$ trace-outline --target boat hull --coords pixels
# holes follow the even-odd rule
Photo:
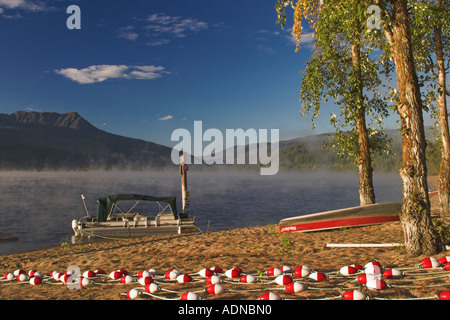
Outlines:
[[[86,237],[93,238],[91,237],[104,238],[123,238],[140,237],[152,235],[165,234],[177,234],[192,233],[197,231],[197,226],[193,225],[187,225],[179,226],[175,225],[163,226],[135,227],[137,228],[129,227],[92,227],[79,229],[77,236],[80,237]]]
[[[401,210],[401,203],[390,202],[388,203],[384,203],[336,210],[288,218],[281,220],[279,224],[279,230],[281,233],[296,232],[309,232],[343,228],[346,227],[354,227],[380,224],[399,220],[399,214]]]

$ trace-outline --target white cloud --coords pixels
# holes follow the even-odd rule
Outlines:
[[[111,65],[110,65],[94,65],[81,69],[73,68],[69,68],[54,70],[54,72],[80,84],[88,84],[102,82],[109,79],[153,79],[160,78],[164,73],[168,73],[163,66],[154,66],[150,65],[144,66]]]
[[[301,35],[301,38],[298,43],[301,44],[310,44],[314,42],[315,40],[314,36],[314,32],[306,32]],[[290,33],[287,37],[293,44],[297,44],[297,39],[291,34]]]
[[[128,26],[120,29],[119,36],[119,38],[122,38],[127,40],[134,41],[139,37],[138,33],[137,33],[133,31],[134,27],[132,26]]]
[[[0,0],[0,10],[1,8],[0,13],[4,13],[4,9],[17,9],[35,12],[48,10],[48,8],[42,1],[24,0]]]
[[[134,41],[140,36],[137,33],[128,31],[123,31],[119,33],[119,37],[127,40]]]
[[[187,32],[197,32],[208,29],[208,23],[192,18],[185,18],[177,16],[172,16],[166,15],[162,13],[156,13],[148,16],[146,20],[150,23],[144,28],[151,30],[155,34],[166,34],[177,37],[185,37]]]
[[[158,118],[158,120],[165,121],[173,119],[174,116],[172,115],[168,115],[163,117]]]

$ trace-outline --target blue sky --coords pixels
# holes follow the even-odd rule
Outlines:
[[[276,21],[275,0],[173,0],[169,1],[137,0],[124,1],[120,0],[0,0],[0,113],[12,113],[18,110],[29,110],[61,113],[75,111],[96,126],[109,132],[172,146],[177,142],[170,142],[171,134],[177,128],[192,129],[195,120],[203,120],[203,128],[232,129],[279,129],[282,140],[331,131],[328,113],[326,109],[313,132],[308,117],[299,117],[299,92],[301,73],[310,54],[307,43],[298,54],[289,31],[290,19],[284,31]],[[70,15],[65,11],[69,5],[77,5],[81,10],[81,29],[69,30],[65,24]]]

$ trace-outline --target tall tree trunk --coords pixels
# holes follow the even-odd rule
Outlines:
[[[414,257],[424,254],[434,254],[442,251],[443,247],[442,242],[432,223],[430,212],[430,205],[428,192],[426,160],[425,156],[426,146],[423,121],[421,96],[414,61],[411,44],[410,24],[407,5],[407,0],[393,0],[389,1],[391,9],[386,9],[386,1],[379,1],[384,11],[389,12],[390,27],[385,24],[385,32],[390,44],[392,55],[396,69],[399,103],[397,107],[401,122],[402,144],[402,166],[400,170],[402,181],[402,210],[400,217],[404,234],[406,247],[408,256]]]
[[[373,170],[370,152],[370,147],[368,133],[365,120],[365,111],[366,109],[364,103],[361,67],[361,55],[359,42],[352,45],[352,65],[353,71],[357,80],[357,84],[354,95],[356,100],[355,107],[356,108],[355,112],[356,130],[358,138],[358,145],[357,160],[359,172],[359,185],[360,205],[362,206],[375,203],[375,197],[372,174]]]
[[[445,90],[446,86],[446,82],[444,60],[442,36],[442,30],[437,27],[434,31],[435,50],[438,73],[438,100],[437,102],[439,110],[439,121],[441,133],[442,147],[442,157],[439,178],[439,210],[441,217],[450,217],[450,140]],[[437,0],[437,6],[442,6],[442,0]]]

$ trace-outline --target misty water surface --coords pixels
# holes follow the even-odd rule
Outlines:
[[[71,220],[85,215],[85,210],[80,195],[84,194],[87,207],[91,215],[96,215],[96,199],[108,195],[122,193],[131,193],[158,196],[178,196],[178,209],[181,210],[181,182],[179,169],[171,170],[134,172],[122,171],[69,172],[1,172],[0,197],[0,232],[12,234],[21,239],[16,242],[0,243],[0,254],[58,245],[70,239],[73,234],[71,227]],[[192,168],[188,173],[188,187],[190,194],[191,215],[201,230],[206,231],[209,226],[209,231],[274,224],[287,217],[359,205],[358,180],[356,173],[306,172],[282,173],[272,176],[261,176],[258,171],[204,170]],[[377,202],[401,201],[401,181],[398,174],[375,173],[374,179]]]

